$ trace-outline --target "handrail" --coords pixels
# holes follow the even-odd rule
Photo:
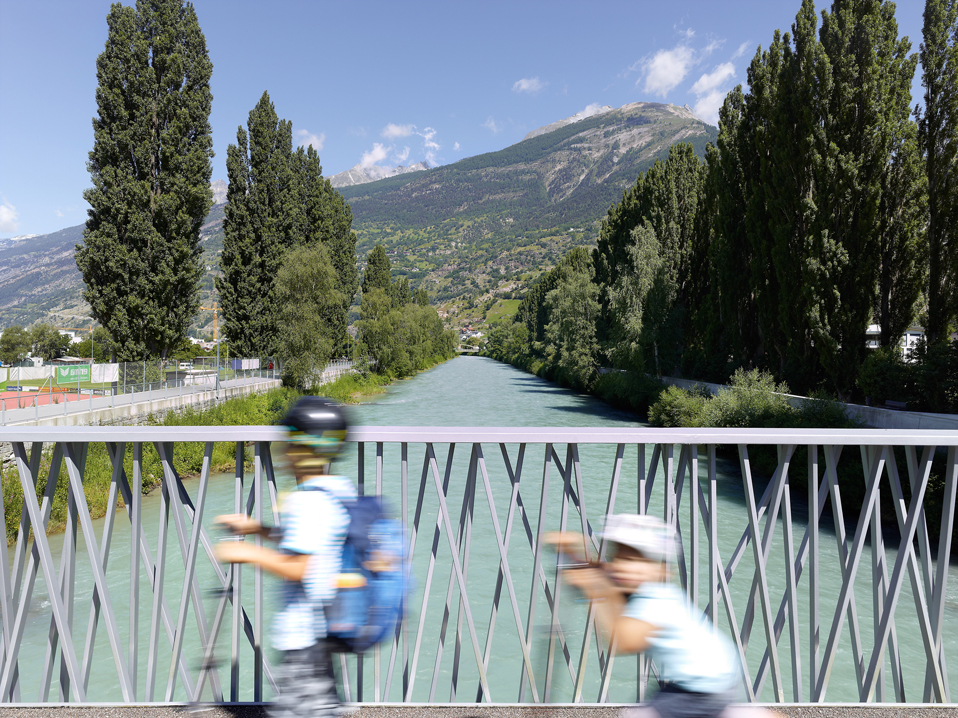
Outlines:
[[[918,446],[958,446],[958,432],[943,430],[847,429],[658,428],[543,427],[353,426],[346,440],[353,442],[371,442],[445,443],[456,442],[529,443],[662,444],[775,445],[786,443],[801,445]],[[22,426],[0,427],[0,441],[199,441],[230,441],[240,434],[248,441],[284,441],[287,433],[279,426],[253,426],[189,427],[103,426],[52,427]]]

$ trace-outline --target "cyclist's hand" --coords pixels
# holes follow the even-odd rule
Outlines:
[[[214,523],[218,524],[232,533],[238,535],[244,535],[258,533],[263,528],[259,522],[243,513],[237,514],[221,515],[214,518]]]

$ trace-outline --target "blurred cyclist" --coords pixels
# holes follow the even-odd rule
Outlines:
[[[325,606],[334,598],[349,517],[342,503],[356,500],[356,490],[350,478],[330,474],[330,466],[346,438],[347,422],[342,408],[321,397],[302,397],[283,418],[290,435],[286,453],[295,475],[297,490],[281,499],[281,527],[265,527],[244,514],[218,516],[216,520],[237,535],[256,534],[279,542],[276,550],[244,542],[221,542],[217,547],[218,559],[228,563],[248,563],[257,565],[283,579],[282,606],[275,619],[272,646],[285,652],[278,678],[279,694],[269,713],[276,718],[299,716],[329,716],[338,714],[340,705],[326,635]]]

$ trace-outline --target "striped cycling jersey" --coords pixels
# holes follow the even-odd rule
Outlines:
[[[323,475],[311,478],[298,485],[297,490],[283,497],[280,512],[283,534],[278,548],[285,553],[311,555],[302,582],[284,581],[282,585],[282,607],[274,619],[273,648],[286,651],[307,648],[326,635],[325,606],[335,595],[335,577],[340,571],[342,549],[349,523],[349,516],[341,502],[354,500],[356,496],[355,486],[347,477]]]

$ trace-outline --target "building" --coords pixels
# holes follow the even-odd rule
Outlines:
[[[913,352],[924,333],[923,327],[913,325],[908,328],[901,339],[900,348],[903,356],[906,360],[911,358]],[[871,350],[879,348],[880,326],[876,324],[869,324],[866,333],[866,347]]]

